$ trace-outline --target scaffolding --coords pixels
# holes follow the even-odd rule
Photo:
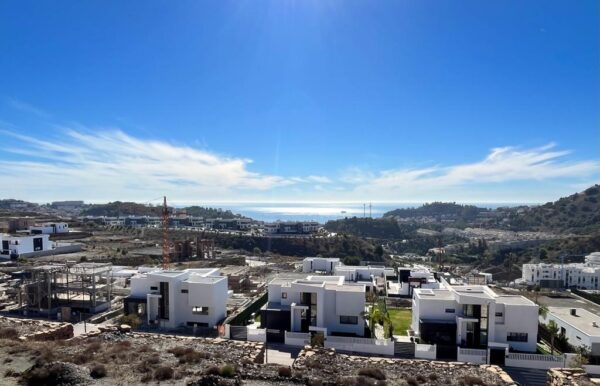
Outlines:
[[[94,314],[108,310],[111,306],[112,288],[112,263],[80,263],[71,266],[64,264],[55,264],[32,267],[28,269],[22,287],[20,301],[21,308],[29,313],[52,317],[60,313],[63,320],[69,320],[73,312],[88,314]]]

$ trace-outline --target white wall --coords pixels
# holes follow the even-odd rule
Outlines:
[[[394,343],[392,339],[383,340],[360,338],[341,337],[327,336],[324,344],[325,348],[334,348],[339,351],[356,352],[381,355],[392,356],[394,355]]]
[[[437,346],[435,345],[419,344],[415,344],[415,358],[421,359],[436,360],[437,358]]]

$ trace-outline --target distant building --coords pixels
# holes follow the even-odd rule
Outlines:
[[[60,234],[69,232],[69,224],[62,222],[60,223],[45,223],[38,225],[29,226],[29,230],[31,234]]]
[[[284,222],[266,223],[262,226],[266,234],[307,234],[319,232],[318,231],[321,225],[317,222],[309,221],[299,222]]]
[[[454,286],[446,285],[442,289],[414,289],[412,316],[412,328],[416,335],[425,343],[447,346],[457,345],[463,348],[489,348],[503,352],[508,347],[514,350],[528,352],[536,352],[538,325],[538,306],[523,296],[513,295],[498,295],[486,286]]]
[[[390,284],[395,291],[394,295],[405,297],[412,297],[414,289],[421,288],[437,289],[440,288],[440,282],[435,277],[435,276],[427,267],[416,265],[412,267],[398,267],[398,283],[392,283],[395,285]]]
[[[140,273],[131,277],[131,292],[129,297],[124,300],[124,309],[126,314],[134,313],[146,320],[148,324],[155,324],[168,329],[173,329],[183,326],[213,327],[225,319],[228,293],[227,277],[220,276],[217,268],[163,271],[159,270]]]
[[[564,336],[568,338],[568,342],[575,347],[586,347],[591,351],[591,355],[595,357],[600,357],[600,316],[581,308],[549,307],[545,318],[540,315],[540,318],[544,324],[548,324],[550,321],[554,321],[557,325],[559,329],[559,335]]]
[[[329,276],[310,276],[305,279],[273,279],[268,285],[268,303],[261,310],[261,328],[266,328],[283,339],[283,331],[298,332],[320,332],[326,335],[340,334],[358,336],[364,336],[365,328],[365,322],[363,315],[365,308],[365,286],[360,284],[349,284],[345,282],[343,277]]]
[[[0,237],[0,244],[1,248],[0,253],[2,255],[13,257],[25,256],[39,252],[53,249],[53,243],[49,241],[49,234],[31,235],[18,235],[2,234]]]
[[[334,272],[334,268],[342,264],[339,258],[310,257],[308,257],[303,260],[303,273],[320,273],[331,274]]]
[[[539,285],[545,288],[563,288],[594,289],[600,289],[600,252],[595,252],[585,256],[585,263],[561,264],[547,264],[543,263],[535,264],[524,264],[522,271],[522,281],[530,285]]]

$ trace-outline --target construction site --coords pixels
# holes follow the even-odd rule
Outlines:
[[[68,321],[75,315],[100,313],[110,309],[112,296],[112,281],[111,277],[112,263],[79,263],[74,265],[60,264],[53,264],[30,267],[23,272],[23,279],[18,296],[20,309],[24,315],[35,316],[43,316]]]

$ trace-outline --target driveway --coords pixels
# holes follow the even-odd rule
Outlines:
[[[267,351],[265,357],[266,363],[271,363],[289,366],[291,366],[299,354],[302,349],[301,347],[293,347],[282,344],[269,343],[267,346]]]

